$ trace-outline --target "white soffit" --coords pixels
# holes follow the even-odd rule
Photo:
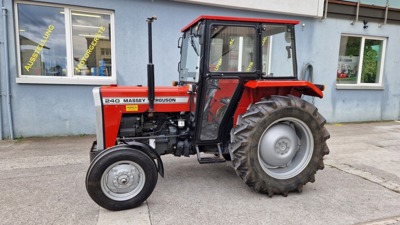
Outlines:
[[[324,0],[265,0],[173,0],[176,1],[190,3],[198,4],[211,5],[221,7],[240,9],[255,11],[270,12],[279,14],[283,14],[296,15],[310,17],[323,17]]]

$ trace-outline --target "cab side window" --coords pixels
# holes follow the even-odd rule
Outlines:
[[[211,41],[209,61],[209,72],[253,72],[256,70],[255,61],[255,49],[256,33],[254,27],[231,26],[217,25],[213,25],[211,28]]]

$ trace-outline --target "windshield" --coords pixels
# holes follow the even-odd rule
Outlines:
[[[291,77],[296,76],[295,59],[293,25],[275,25],[263,24],[262,41],[261,43],[262,47],[262,69],[264,74],[269,77]]]
[[[179,80],[185,82],[197,82],[199,77],[200,50],[199,37],[196,35],[186,32],[183,36],[182,40],[181,51],[181,60],[179,66]]]

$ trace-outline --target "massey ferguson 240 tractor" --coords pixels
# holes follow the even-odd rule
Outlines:
[[[297,69],[294,27],[299,21],[215,16],[200,16],[181,30],[183,34],[178,43],[181,55],[178,65],[179,79],[172,87],[154,87],[154,66],[152,62],[152,24],[156,17],[147,18],[149,30],[149,43],[148,86],[120,86],[114,85],[95,88],[93,92],[96,110],[97,138],[90,151],[91,162],[86,179],[86,188],[91,198],[99,205],[110,210],[122,210],[138,206],[150,196],[155,187],[159,173],[163,178],[164,172],[161,155],[170,154],[177,156],[188,156],[196,154],[199,163],[220,163],[230,159],[237,173],[247,185],[259,192],[271,196],[275,194],[286,196],[293,191],[301,192],[304,184],[314,181],[316,171],[324,168],[323,158],[329,151],[326,141],[330,135],[324,126],[325,120],[318,112],[316,107],[301,98],[305,95],[323,98],[323,85],[318,85],[297,79]]]

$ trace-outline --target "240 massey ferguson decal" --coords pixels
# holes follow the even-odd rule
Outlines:
[[[137,98],[103,98],[103,104],[106,105],[118,105],[133,104],[131,103],[138,104],[148,104],[149,102],[147,98],[139,98],[135,97]],[[156,97],[154,101],[155,104],[178,104],[187,103],[188,101],[188,97]]]

